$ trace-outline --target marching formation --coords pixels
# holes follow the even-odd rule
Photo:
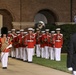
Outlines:
[[[28,62],[32,62],[33,56],[34,55],[36,54],[37,57],[46,58],[44,59],[49,59],[50,58],[52,60],[60,61],[61,60],[60,53],[61,55],[61,50],[63,43],[63,36],[60,32],[60,28],[58,28],[56,29],[57,33],[54,32],[56,31],[51,31],[51,33],[49,33],[49,29],[45,29],[45,31],[40,31],[37,27],[36,32],[37,33],[34,33],[34,29],[32,28],[28,28],[28,32],[24,32],[24,31],[22,28],[19,32],[18,30],[15,34],[15,29],[12,29],[12,33],[10,33],[8,34],[8,38],[10,38],[12,40],[13,46],[11,51],[10,52],[11,57],[16,57],[18,59],[22,59],[20,60],[27,61],[28,59]]]
[[[16,32],[15,34],[15,29],[12,29],[12,32],[9,32],[8,37],[12,42],[13,44],[13,46],[10,52],[10,56],[13,57],[18,58],[16,59],[20,59],[24,61],[32,62],[33,58],[33,55],[37,55],[35,56],[39,57],[52,60],[60,61],[61,59],[60,54],[61,56],[61,50],[63,43],[63,36],[60,32],[60,28],[57,28],[56,31],[58,33],[55,33],[55,31],[51,31],[51,33],[49,33],[49,29],[45,29],[45,31],[40,31],[40,29],[38,28],[36,29],[36,33],[34,33],[34,29],[32,28],[28,28],[28,32],[25,32],[22,28],[20,31],[16,31]]]
[[[5,56],[5,58],[3,59],[4,55],[8,52],[10,57],[25,61],[26,63],[26,61],[30,63],[33,61],[33,57],[35,54],[38,58],[39,57],[51,60],[60,61],[61,61],[61,50],[63,43],[63,34],[60,33],[60,28],[57,28],[55,33],[55,31],[53,31],[49,32],[49,29],[45,29],[45,31],[41,30],[40,28],[36,28],[36,32],[35,33],[33,28],[28,28],[28,31],[26,32],[25,33],[24,29],[18,30],[13,29],[10,31],[8,31],[7,39],[12,43],[12,46],[9,47],[10,50],[9,51],[3,51],[5,50],[1,51],[5,53],[2,54],[2,60],[1,60],[3,65],[1,66],[4,68],[8,67],[7,66],[7,63],[6,64],[5,66],[5,62],[7,62],[8,62],[8,60]],[[2,49],[2,44],[3,46],[1,39],[0,40],[1,47]],[[7,57],[9,56],[7,55],[6,55]],[[3,60],[5,59],[6,58],[6,60]]]

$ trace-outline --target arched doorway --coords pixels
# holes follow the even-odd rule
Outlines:
[[[35,16],[34,21],[35,23],[41,20],[42,21],[46,24],[55,24],[53,23],[57,22],[57,17],[55,13],[47,9],[42,9],[44,10],[41,10],[38,12],[37,13]]]
[[[0,13],[2,16],[2,26],[9,28],[8,29],[9,31],[12,27],[12,23],[13,19],[11,14],[8,10],[4,9],[0,9]],[[0,26],[1,28],[1,24]]]
[[[35,23],[38,23],[38,21],[42,21],[46,23],[47,25],[47,18],[45,17],[46,16],[40,13],[39,13],[35,16],[35,20],[34,18]]]

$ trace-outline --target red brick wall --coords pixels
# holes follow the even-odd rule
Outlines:
[[[23,12],[22,20],[25,21],[33,21],[34,19],[35,14],[40,10],[44,9],[48,9],[55,13],[57,15],[58,21],[62,22],[66,22],[70,21],[70,0],[22,0],[22,6],[23,4],[22,9],[22,14]]]
[[[52,11],[57,15],[58,19],[58,21],[65,22],[70,21],[70,0],[21,0],[22,2],[22,21],[34,21],[34,17],[36,13],[40,10],[44,9],[48,9]],[[14,22],[15,21],[19,21],[20,19],[20,0],[0,0],[0,8],[5,9],[6,9],[12,14]]]
[[[73,19],[75,14],[76,16],[76,0],[72,0],[73,4],[72,2],[72,8],[73,6],[72,11],[72,17]]]
[[[13,21],[19,21],[20,19],[20,1],[18,0],[0,0],[0,9],[7,9],[11,14],[13,18]]]
[[[21,0],[22,3],[21,4],[22,5],[21,10],[22,15],[21,16],[23,22],[33,22],[34,20],[34,18],[38,11],[45,9],[49,9],[51,11],[56,15],[58,23],[59,22],[70,22],[70,0]],[[0,9],[7,9],[11,14],[13,18],[14,23],[15,22],[19,22],[20,21],[20,0],[0,0]],[[75,2],[76,4],[76,0],[72,0],[74,1],[73,4],[73,13],[76,12],[75,8],[76,10],[76,8],[75,4],[76,6]]]

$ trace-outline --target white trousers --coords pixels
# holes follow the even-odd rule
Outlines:
[[[13,46],[11,49],[11,57],[15,57],[16,53],[15,48]]]
[[[76,75],[76,71],[73,71],[73,75]]]
[[[49,59],[49,48],[50,47],[46,46],[44,48],[45,53],[44,51],[45,57],[45,59]]]
[[[57,61],[61,61],[61,48],[55,48],[55,60]]]
[[[20,52],[20,59],[23,59],[23,47],[21,47],[19,48]]]
[[[55,56],[55,52],[53,47],[49,47],[49,54],[50,60],[54,60]]]
[[[23,61],[26,61],[27,59],[27,48],[25,48],[27,47],[23,48]]]
[[[11,56],[11,50],[9,53],[9,56]]]
[[[19,58],[19,48],[16,48],[16,58]]]
[[[35,54],[35,48],[34,46],[33,57]]]
[[[40,44],[36,44],[36,56],[39,57],[40,57],[40,52],[41,54],[40,49]]]
[[[1,56],[2,67],[7,67],[8,62],[8,58],[9,52],[5,52],[7,53],[3,52],[2,51]]]
[[[33,54],[34,48],[27,48],[27,52],[28,58],[27,56],[28,62],[32,62],[33,60]]]
[[[45,48],[40,48],[41,50],[41,58],[45,58],[44,49]]]

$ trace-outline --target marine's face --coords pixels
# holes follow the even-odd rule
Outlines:
[[[12,31],[13,34],[15,34],[15,31]]]
[[[21,32],[19,33],[23,35],[25,33]]]
[[[49,34],[48,30],[46,33],[47,34]]]
[[[60,34],[60,31],[57,31],[57,34]]]
[[[37,31],[37,33],[40,33],[40,31]]]
[[[27,32],[29,32],[30,35],[32,32],[31,30]]]
[[[6,34],[3,34],[3,37],[6,37]]]
[[[54,33],[50,34],[53,36],[54,36]]]

